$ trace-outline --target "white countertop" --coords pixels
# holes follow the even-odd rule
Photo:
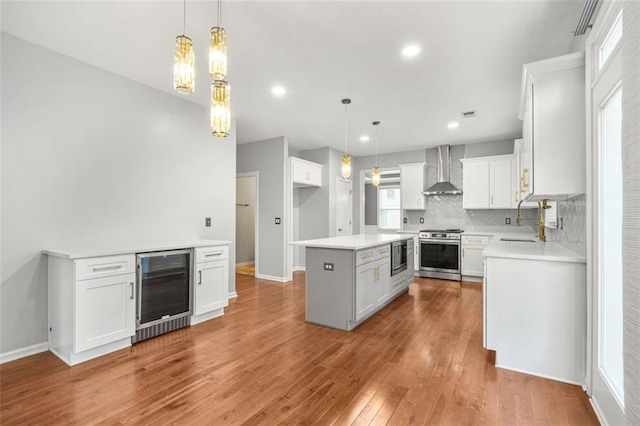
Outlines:
[[[531,260],[565,262],[586,263],[586,258],[563,245],[555,242],[537,242],[533,243],[527,242],[513,242],[497,241],[494,239],[483,251],[483,257],[505,258]]]
[[[210,240],[203,240],[196,239],[192,240],[171,241],[159,242],[152,242],[106,246],[81,247],[53,249],[45,249],[41,252],[48,255],[72,259],[128,254],[169,250],[187,248],[205,247],[219,245],[229,245],[232,241]]]
[[[290,243],[293,245],[318,248],[326,248],[350,250],[357,250],[408,239],[410,238],[406,235],[392,234],[358,234],[354,235],[299,241]]]

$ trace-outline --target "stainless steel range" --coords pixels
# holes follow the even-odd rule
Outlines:
[[[419,232],[420,252],[420,259],[419,276],[426,277],[461,281],[461,233],[464,232],[460,229],[447,229],[445,230],[424,230]]]

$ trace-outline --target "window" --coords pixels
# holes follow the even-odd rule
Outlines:
[[[607,61],[611,55],[621,39],[623,31],[622,28],[622,10],[618,15],[611,29],[602,43],[599,50],[599,69],[601,69]]]
[[[378,227],[381,229],[400,229],[401,225],[401,214],[400,191],[399,187],[382,187],[378,189],[378,205],[379,209],[378,216]]]

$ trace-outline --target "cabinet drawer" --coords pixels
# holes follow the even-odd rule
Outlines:
[[[75,265],[76,281],[113,276],[131,273],[135,272],[136,259],[134,254],[126,255],[79,259],[75,260]]]
[[[462,239],[462,243],[463,245],[472,246],[484,246],[488,244],[491,237],[489,236],[463,236]]]
[[[375,247],[376,257],[376,259],[380,259],[391,256],[390,255],[391,249],[390,245],[387,245],[383,246]]]
[[[196,256],[195,254],[196,263],[210,262],[218,260],[228,259],[228,246],[216,246],[200,248],[195,248]]]
[[[376,248],[369,248],[367,249],[360,250],[355,253],[355,262],[356,266],[357,266],[374,261],[376,258]]]

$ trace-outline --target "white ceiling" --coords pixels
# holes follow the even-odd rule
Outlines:
[[[380,153],[423,148],[445,143],[458,144],[518,137],[522,131],[517,115],[522,64],[567,53],[583,1],[536,0],[524,1],[343,1],[339,2],[319,1],[241,2],[223,1],[223,24],[229,37],[229,79],[232,89],[232,112],[237,121],[239,144],[284,135],[298,150],[326,146],[344,149],[344,111],[340,99],[351,97],[349,152],[355,155],[373,154],[373,144],[358,142],[359,135],[372,133],[371,121],[380,120]],[[19,37],[172,94],[172,72],[174,37],[182,33],[182,1],[44,1],[4,1],[2,7],[2,30]],[[189,99],[206,107],[209,97],[207,62],[208,31],[216,22],[216,3],[187,0],[187,35],[194,40],[197,64],[196,91]],[[399,55],[403,46],[410,42],[421,44],[422,53],[410,61]],[[269,91],[275,83],[284,85],[289,93],[283,98],[274,98]],[[459,112],[476,109],[479,117],[462,121]],[[448,121],[460,121],[459,129],[447,130]]]

